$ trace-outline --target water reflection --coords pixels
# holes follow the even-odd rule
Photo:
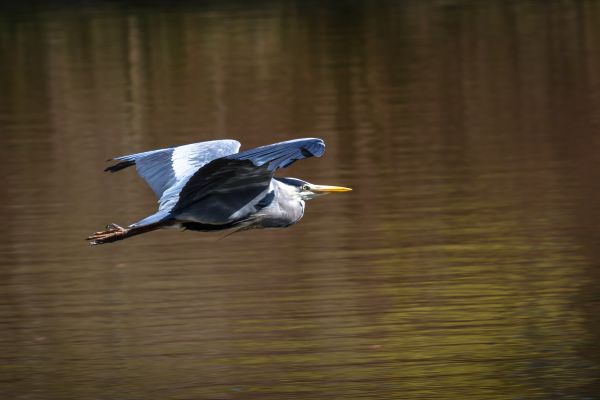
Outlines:
[[[290,2],[180,4],[173,8],[96,3],[75,7],[13,6],[0,14],[0,115],[3,192],[0,285],[1,391],[14,398],[186,397],[337,398],[580,398],[597,392],[598,347],[598,224],[597,111],[600,107],[599,11],[597,3],[475,2],[462,1],[410,2],[343,2],[326,5]],[[156,232],[115,245],[89,249],[83,240],[90,230],[108,222],[129,223],[153,211],[151,191],[132,173],[102,174],[104,158],[174,144],[228,137],[237,138],[247,147],[302,136],[322,136],[329,146],[325,158],[295,164],[286,174],[356,188],[352,194],[311,201],[304,221],[292,229],[235,235],[227,239],[192,233]]]

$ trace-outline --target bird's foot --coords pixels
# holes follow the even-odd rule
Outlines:
[[[95,245],[114,242],[125,238],[125,236],[130,230],[113,223],[106,226],[106,230],[93,233],[93,234],[86,238],[90,243],[90,245]]]

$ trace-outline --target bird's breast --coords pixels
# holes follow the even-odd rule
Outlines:
[[[304,211],[304,201],[295,199],[293,200],[284,202],[280,201],[273,202],[272,204],[261,211],[261,225],[266,228],[275,227],[286,227],[294,224],[302,218]]]

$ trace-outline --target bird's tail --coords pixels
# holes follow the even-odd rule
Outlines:
[[[153,224],[144,226],[124,228],[116,224],[113,223],[106,226],[106,230],[94,233],[85,239],[89,241],[90,245],[96,245],[110,243],[128,238],[140,234],[155,230],[161,228],[164,224]]]

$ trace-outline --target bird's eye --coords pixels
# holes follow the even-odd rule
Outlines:
[[[306,184],[302,186],[302,190],[308,191],[309,189],[310,191],[310,186]]]

